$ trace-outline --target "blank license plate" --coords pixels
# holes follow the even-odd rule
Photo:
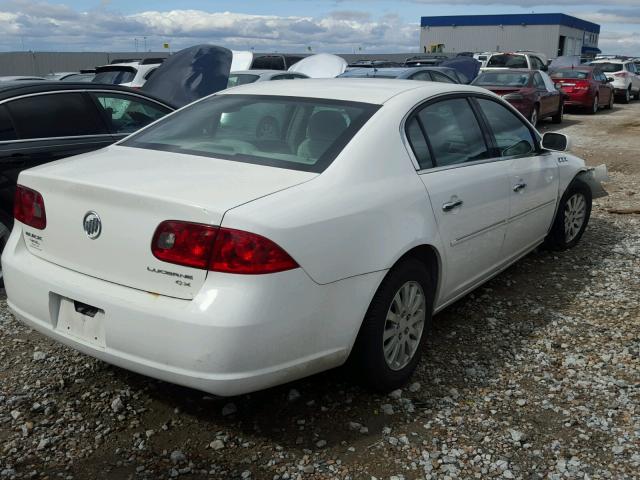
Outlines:
[[[105,348],[105,344],[104,311],[95,307],[86,304],[61,297],[56,329],[61,333],[97,347]]]

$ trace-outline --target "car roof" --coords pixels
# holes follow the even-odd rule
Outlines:
[[[452,71],[455,72],[455,70],[448,67],[430,66],[422,66],[420,67],[388,67],[372,69],[370,68],[358,68],[349,70],[340,76],[343,78],[355,78],[374,77],[378,74],[387,76],[400,77],[404,75],[413,74],[423,71],[435,71],[450,75]]]
[[[490,68],[485,68],[478,74],[487,73],[523,73],[532,74],[536,72],[541,72],[538,70],[534,70],[522,68],[496,68],[488,67]]]
[[[273,74],[286,74],[291,73],[285,70],[283,70],[261,69],[257,69],[253,70],[243,70],[233,71],[229,74],[247,74],[260,76],[264,75]]]
[[[40,93],[60,91],[79,90],[95,90],[119,92],[134,94],[151,99],[175,109],[174,105],[164,100],[144,92],[138,89],[135,90],[117,85],[105,84],[86,82],[71,82],[49,81],[32,81],[0,82],[0,101],[19,96]]]
[[[418,89],[423,89],[425,97],[453,91],[485,91],[476,87],[469,87],[464,85],[434,82],[420,82],[412,80],[385,79],[375,78],[334,78],[332,79],[309,79],[302,82],[262,82],[243,85],[226,90],[220,94],[278,96],[311,98],[368,103],[373,104],[384,104],[392,98],[403,93]]]

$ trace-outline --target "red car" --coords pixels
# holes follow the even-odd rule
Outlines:
[[[584,108],[591,114],[595,114],[601,106],[611,110],[614,100],[614,89],[611,82],[599,68],[593,67],[570,67],[557,69],[551,75],[552,80],[569,96],[565,103],[568,106],[574,106]]]
[[[549,77],[543,78],[544,72],[521,69],[497,69],[483,71],[472,83],[472,85],[483,87],[501,96],[512,105],[535,126],[539,119],[550,117],[554,123],[562,123],[564,104],[564,94],[556,89]]]

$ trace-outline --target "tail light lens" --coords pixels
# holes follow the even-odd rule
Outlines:
[[[298,264],[280,247],[269,239],[256,234],[232,229],[220,228],[216,239],[210,266],[210,270],[222,272],[241,274],[263,274],[279,272],[297,268]]]
[[[207,269],[214,241],[218,228],[201,224],[177,221],[165,221],[158,226],[154,234],[152,242],[152,253],[157,259],[167,262],[202,269]]]
[[[17,221],[36,229],[42,230],[46,228],[46,214],[44,202],[42,195],[36,191],[18,184],[16,190],[14,204],[14,216]]]
[[[574,89],[589,89],[590,87],[589,82],[587,81],[581,80],[583,81],[577,81],[576,80]]]
[[[257,234],[236,230],[180,221],[165,221],[158,226],[152,240],[152,253],[158,259],[166,262],[200,269],[239,274],[261,274],[274,273],[298,268],[298,264],[280,247],[270,240]]]

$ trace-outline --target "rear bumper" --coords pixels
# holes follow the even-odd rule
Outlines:
[[[569,93],[565,92],[566,96],[564,102],[564,106],[586,107],[588,108],[592,107],[594,101],[594,97],[593,93],[587,90],[588,91],[577,92],[573,92]]]
[[[203,287],[194,300],[182,300],[149,293],[107,282],[72,271],[36,257],[27,251],[19,226],[14,229],[5,249],[2,260],[8,303],[17,318],[49,337],[87,354],[123,368],[159,379],[223,396],[236,395],[262,389],[313,374],[342,364],[347,358],[369,303],[384,274],[380,272],[356,277],[327,285],[316,285],[301,268],[273,275],[249,276],[210,273]],[[73,305],[73,300],[96,307],[104,312],[93,318],[81,316],[81,322],[100,322],[101,335],[87,337],[84,333],[69,332],[61,304]]]

